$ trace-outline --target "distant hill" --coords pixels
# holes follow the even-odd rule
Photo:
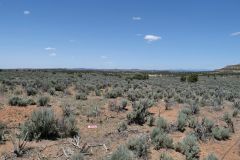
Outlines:
[[[238,65],[229,65],[221,69],[220,69],[216,71],[223,72],[231,72],[236,73],[236,72],[240,73],[240,64],[236,64]]]

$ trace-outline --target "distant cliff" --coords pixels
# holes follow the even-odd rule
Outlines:
[[[240,72],[240,64],[236,64],[238,65],[229,65],[221,69],[220,69],[216,71],[223,72]]]

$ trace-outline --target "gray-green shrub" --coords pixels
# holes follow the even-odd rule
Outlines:
[[[125,122],[120,122],[118,126],[118,130],[117,128],[118,132],[122,132],[127,130],[128,126],[127,128],[127,123]]]
[[[230,132],[228,128],[218,127],[214,127],[212,132],[215,139],[220,140],[224,140],[229,139],[230,135]]]
[[[146,136],[141,136],[137,138],[130,139],[127,144],[128,149],[134,152],[134,153],[137,157],[141,157],[146,158],[147,156],[149,145],[148,147],[147,138]]]
[[[205,158],[203,159],[206,160],[218,160],[218,159],[215,154],[212,153],[210,154]]]
[[[186,122],[187,118],[187,115],[185,113],[181,112],[180,111],[178,116],[177,123],[177,129],[182,132],[185,130],[186,123],[187,121]]]
[[[124,146],[119,146],[121,147],[118,147],[116,151],[112,154],[109,160],[133,160],[133,156],[129,150]]]
[[[54,112],[49,108],[41,108],[40,110],[36,111],[33,112],[32,115],[29,120],[28,120],[21,126],[21,130],[24,136],[27,132],[27,138],[28,140],[39,139],[55,139],[59,137],[59,134],[57,125],[57,121],[54,116]]]
[[[155,127],[151,133],[150,138],[151,136],[151,141],[154,147],[154,149],[158,150],[162,148],[173,148],[173,140],[161,129],[157,127],[156,129]]]
[[[161,153],[160,156],[159,160],[174,160],[171,156],[165,153]]]
[[[38,100],[38,105],[41,106],[47,106],[50,100],[49,97],[43,96],[44,97],[40,97]]]
[[[178,143],[176,147],[175,146],[176,151],[178,151],[182,153],[186,156],[186,160],[195,160],[199,159],[199,155],[200,151],[199,145],[197,143],[197,138],[195,136],[191,135],[187,135],[183,140],[182,142]]]

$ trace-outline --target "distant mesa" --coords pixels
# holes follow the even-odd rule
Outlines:
[[[240,64],[235,64],[237,65],[229,65],[221,69],[220,69],[216,71],[223,72],[227,72],[240,73]]]

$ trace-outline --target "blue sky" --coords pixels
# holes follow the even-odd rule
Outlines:
[[[213,69],[220,68],[229,64],[238,64],[240,60],[240,0],[120,0],[0,0],[0,68],[88,68],[157,69]]]

